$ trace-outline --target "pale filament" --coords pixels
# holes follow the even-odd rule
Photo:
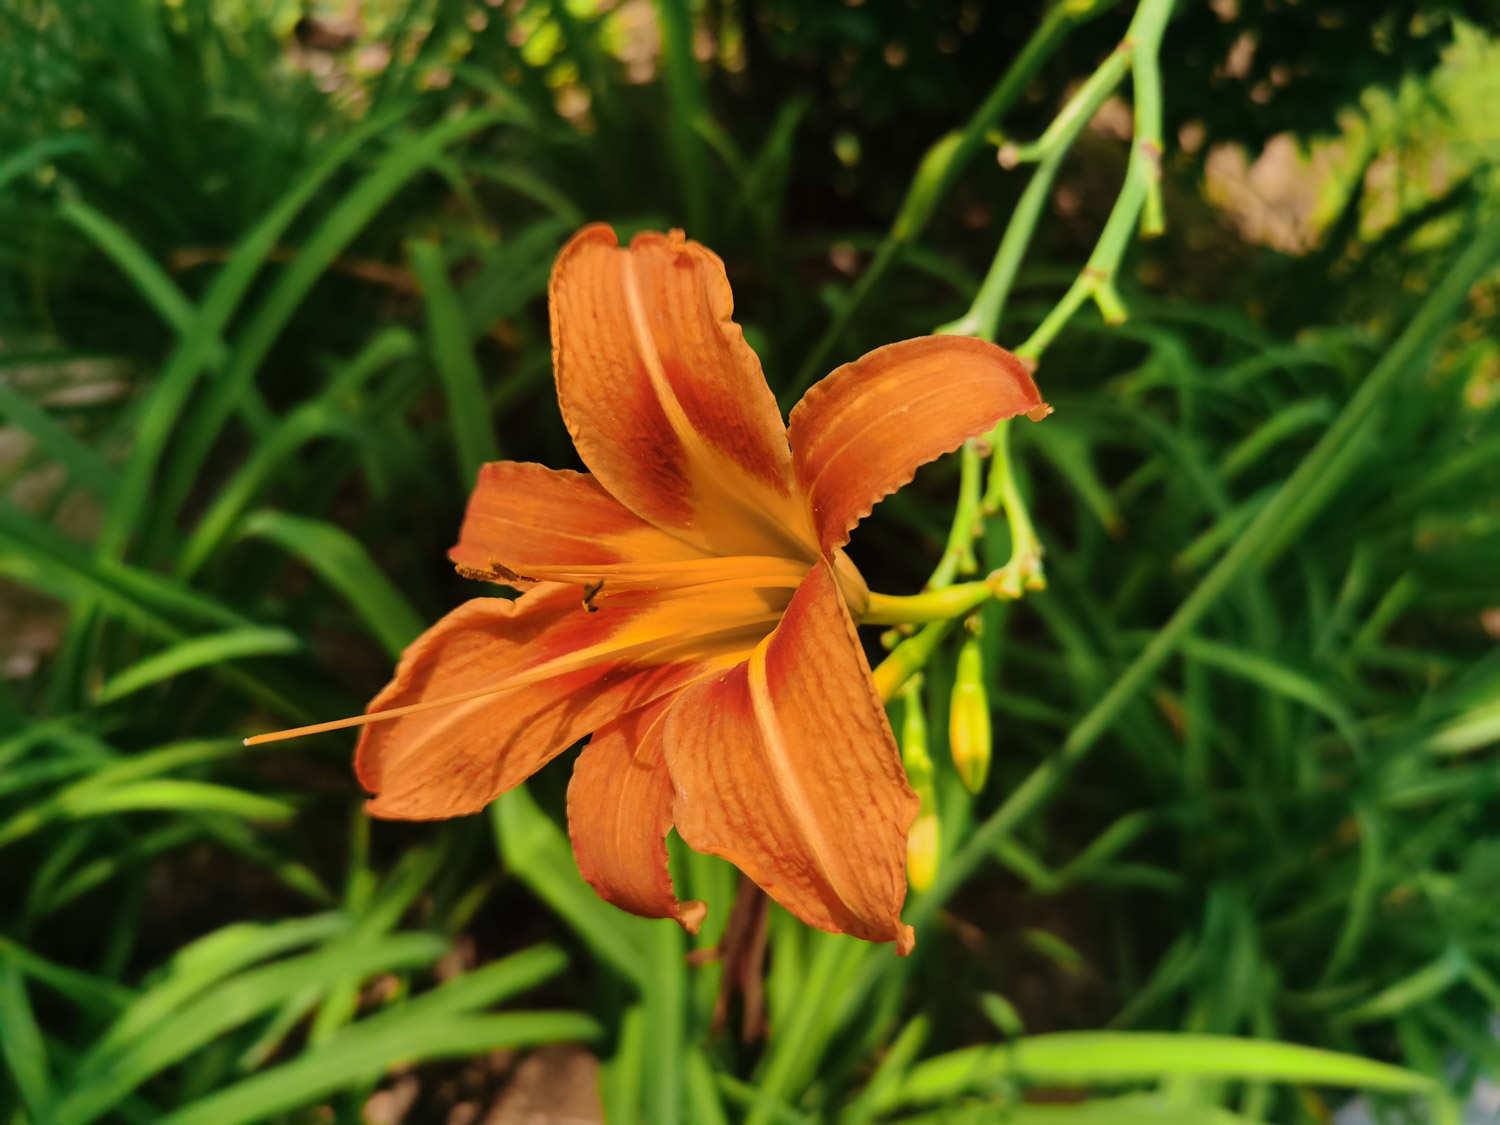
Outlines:
[[[521,672],[502,683],[404,706],[247,737],[242,742],[248,747],[384,721],[456,705],[486,696],[509,692],[587,667],[601,659],[628,656],[660,659],[675,649],[685,647],[699,653],[707,642],[725,643],[742,634],[752,634],[756,640],[780,619],[780,612],[745,617],[731,625],[722,624],[694,632],[675,631],[669,637],[657,637],[626,645],[605,642],[579,649]]]

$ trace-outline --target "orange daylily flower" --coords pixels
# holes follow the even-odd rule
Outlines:
[[[522,589],[520,598],[476,597],[442,619],[406,650],[390,683],[354,721],[364,724],[354,763],[374,816],[420,820],[475,813],[590,733],[574,768],[566,804],[579,871],[606,900],[640,915],[673,918],[695,932],[706,907],[674,896],[664,839],[673,826],[690,847],[728,859],[790,911],[813,926],[911,949],[913,933],[902,921],[907,831],[918,809],[855,629],[870,595],[842,548],[855,525],[922,465],[1014,415],[1047,413],[1027,369],[1004,349],[967,337],[925,337],[888,345],[836,370],[805,395],[785,427],[756,357],[733,320],[731,291],[718,256],[680,233],[638,235],[626,249],[607,225],[583,228],[559,254],[549,288],[556,385],[563,416],[588,475],[511,461],[484,465],[451,557],[462,573]]]

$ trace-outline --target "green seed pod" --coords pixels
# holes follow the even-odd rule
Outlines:
[[[940,849],[940,825],[937,809],[920,676],[916,676],[902,689],[903,717],[901,732],[902,760],[910,782],[920,801],[919,812],[909,831],[907,849],[907,869],[909,885],[916,891],[923,891],[932,884],[937,871]]]
[[[970,636],[960,649],[950,707],[949,740],[953,763],[966,789],[977,794],[983,787],[988,773],[992,748],[992,736],[989,707],[984,682],[981,652],[978,637]]]

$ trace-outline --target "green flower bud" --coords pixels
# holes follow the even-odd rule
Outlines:
[[[916,676],[902,689],[903,717],[901,732],[902,760],[910,782],[920,801],[919,812],[909,831],[907,846],[907,869],[909,885],[916,891],[926,890],[935,879],[940,853],[940,825],[937,808],[920,676]]]
[[[936,141],[924,156],[893,225],[892,234],[897,241],[908,242],[914,240],[926,225],[932,214],[946,184],[950,168],[962,142],[963,133],[955,130]]]
[[[941,842],[940,835],[940,821],[935,811],[928,812],[928,801],[924,799],[923,806],[909,832],[907,848],[907,869],[909,886],[917,892],[925,891],[932,885],[937,872]],[[930,796],[931,788],[929,784],[928,789]]]
[[[984,683],[982,659],[978,637],[970,636],[960,649],[950,707],[949,738],[952,760],[963,784],[972,793],[978,793],[983,788],[989,769],[992,747],[992,735],[989,706]]]

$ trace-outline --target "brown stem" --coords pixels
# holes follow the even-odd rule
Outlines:
[[[767,947],[770,900],[753,881],[742,876],[724,933],[717,945],[689,953],[689,964],[702,965],[717,961],[722,963],[723,973],[712,1019],[712,1031],[717,1034],[726,1026],[733,996],[737,991],[742,996],[741,1039],[747,1043],[763,1038],[767,1029],[764,998],[764,972]]]

